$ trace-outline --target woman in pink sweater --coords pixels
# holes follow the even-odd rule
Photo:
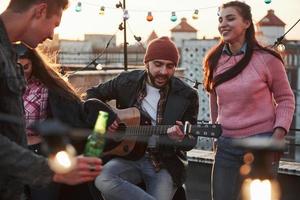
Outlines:
[[[237,1],[232,1],[221,5],[219,15],[219,24],[218,29],[221,35],[221,42],[209,52],[204,63],[204,87],[210,94],[211,117],[212,123],[221,123],[223,132],[217,143],[217,148],[213,170],[212,181],[212,195],[214,200],[224,199],[229,200],[238,198],[241,184],[241,177],[238,170],[243,163],[244,150],[231,145],[234,138],[259,137],[273,137],[282,141],[289,130],[292,120],[295,107],[295,102],[293,94],[288,81],[282,59],[279,54],[267,48],[262,47],[255,38],[255,32],[251,13],[251,9],[247,4]]]

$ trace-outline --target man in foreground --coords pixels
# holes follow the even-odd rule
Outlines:
[[[90,158],[78,157],[76,167],[70,172],[66,174],[57,174],[49,169],[46,159],[33,153],[27,149],[22,95],[25,87],[25,82],[23,74],[23,69],[16,64],[17,58],[11,43],[21,41],[33,49],[40,43],[47,39],[52,39],[54,28],[58,26],[60,22],[63,10],[68,6],[68,0],[11,0],[9,6],[0,16],[0,109],[0,113],[19,119],[19,123],[0,122],[0,200],[19,200],[25,198],[23,193],[25,184],[43,186],[53,181],[72,185],[93,180],[101,172],[101,160],[97,158]],[[94,170],[89,170],[92,164]]]

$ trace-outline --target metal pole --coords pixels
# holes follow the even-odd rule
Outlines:
[[[126,20],[128,20],[123,17],[124,31],[123,29],[124,33],[124,50],[123,48],[124,54],[124,69],[126,72],[128,68],[127,63],[128,65],[127,60],[127,43],[126,28]],[[123,10],[124,12],[126,8],[125,1],[126,0],[123,0]]]

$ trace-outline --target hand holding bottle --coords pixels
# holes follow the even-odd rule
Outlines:
[[[75,185],[80,184],[86,182],[93,181],[100,173],[102,169],[102,163],[101,159],[93,157],[89,157],[77,156],[76,159],[76,164],[75,168],[71,171],[67,173],[63,174],[60,174],[56,173],[53,178],[53,182],[64,183],[70,185]]]

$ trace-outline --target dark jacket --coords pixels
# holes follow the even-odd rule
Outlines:
[[[115,78],[107,82],[87,90],[87,98],[96,98],[106,102],[115,98],[118,109],[133,107],[136,101],[137,94],[141,87],[146,74],[145,70],[136,70],[131,72],[124,72]],[[198,96],[197,92],[182,81],[174,76],[170,81],[171,81],[164,114],[163,124],[168,125],[174,125],[178,120],[183,122],[188,121],[193,124],[197,123],[198,107]],[[159,154],[164,165],[171,175],[174,181],[177,185],[181,185],[185,178],[184,162],[186,161],[185,151],[192,149],[197,141],[187,136],[181,144],[186,144],[180,147],[173,145],[163,145],[159,147],[161,152]],[[171,144],[174,142],[170,140]]]
[[[63,95],[61,95],[54,91],[49,88],[48,105],[48,111],[49,113],[48,118],[57,120],[71,127],[76,128],[92,129],[98,116],[98,111],[103,110],[109,112],[113,112],[107,110],[106,105],[96,99],[90,100],[84,103],[78,100],[74,99],[67,98]],[[59,199],[64,200],[68,199],[77,200],[92,200],[99,199],[101,193],[95,187],[93,183],[84,183],[79,185],[73,186],[62,184],[59,185]],[[87,140],[77,136],[76,138],[69,138],[71,143],[75,148],[78,154],[83,154],[85,145]],[[92,110],[89,105],[93,105],[94,109]],[[87,134],[90,132],[86,132]]]
[[[35,185],[44,185],[50,182],[52,179],[53,174],[49,168],[46,159],[36,155],[26,148],[25,123],[24,116],[22,95],[25,88],[25,81],[23,75],[23,69],[16,64],[16,56],[11,45],[1,18],[0,21],[0,113],[12,116],[17,119],[17,123],[11,123],[0,120],[0,200],[18,200],[23,199],[24,184]]]
[[[84,103],[79,100],[68,98],[50,89],[48,91],[49,96],[48,97],[48,114],[47,119],[54,119],[62,122],[72,128],[87,129],[92,129],[94,125],[97,116],[91,115],[84,110]],[[85,142],[86,144],[86,139],[80,138],[82,139],[76,138],[69,138],[71,143],[75,148],[78,154],[82,154],[84,150]]]
[[[50,89],[48,91],[48,118],[56,119],[72,127],[77,128],[90,128],[90,126],[85,120],[86,116],[83,110],[83,103],[79,100],[68,98]]]

